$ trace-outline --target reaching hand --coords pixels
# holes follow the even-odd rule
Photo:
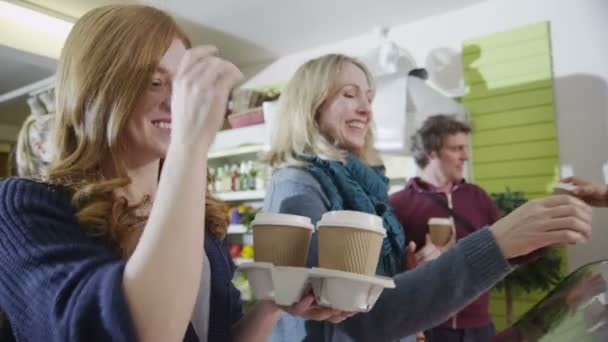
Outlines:
[[[336,324],[354,315],[354,312],[347,312],[324,307],[317,304],[314,296],[310,291],[304,295],[300,301],[288,307],[280,307],[285,311],[292,315],[301,317],[306,320],[327,321]]]
[[[572,195],[577,197],[584,201],[588,204],[592,206],[599,207],[608,207],[608,186],[606,185],[595,184],[589,181],[576,177],[570,177],[562,180],[560,182],[576,185],[576,189],[572,190]]]
[[[545,198],[532,200],[527,202],[495,223],[490,229],[493,233],[504,255],[508,259],[527,254],[538,249],[551,245],[570,244],[585,242],[590,238],[591,233],[592,209],[582,201],[572,196],[566,195],[556,195]]]
[[[415,255],[416,259],[417,265],[423,265],[437,258],[442,254],[443,250],[434,244],[431,239],[429,234],[426,234],[426,240],[425,245],[417,251]]]
[[[452,234],[450,240],[443,246],[438,246],[433,243],[429,234],[426,235],[425,245],[416,252],[416,243],[412,241],[409,244],[406,253],[406,265],[408,269],[412,269],[420,265],[423,265],[437,258],[444,252],[450,248],[455,245],[456,241],[455,235],[455,229],[453,225],[452,230]]]

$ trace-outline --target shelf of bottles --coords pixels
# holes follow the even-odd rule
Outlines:
[[[226,241],[228,250],[236,266],[253,261],[253,237],[250,227],[250,223],[261,208],[266,191],[267,183],[271,171],[267,164],[261,162],[261,154],[264,150],[263,145],[244,145],[216,151],[209,155],[209,190],[226,203],[230,222],[228,229]],[[242,298],[246,303],[252,300],[249,284],[244,273],[236,272],[233,282],[241,292]]]
[[[215,167],[211,167],[209,171],[210,181],[209,186],[211,191],[215,193],[221,200],[228,202],[260,201],[264,199],[267,180],[269,176],[267,165],[255,160],[242,160],[237,162],[226,162]]]

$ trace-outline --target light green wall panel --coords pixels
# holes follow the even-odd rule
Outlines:
[[[548,158],[546,159],[534,159],[500,162],[478,163],[475,164],[476,180],[478,182],[484,179],[484,176],[490,179],[504,178],[521,177],[529,178],[532,177],[552,177],[554,172],[553,168],[558,162],[557,158]]]
[[[473,85],[482,82],[491,82],[494,80],[500,80],[523,75],[536,75],[539,79],[543,77],[547,79],[551,77],[551,66],[546,64],[546,55],[541,55],[526,59],[520,59],[501,64],[483,64],[473,69],[469,69],[465,70],[465,76]]]
[[[480,176],[479,175],[475,177],[480,177],[480,180],[475,182],[487,191],[491,193],[502,192],[508,187],[513,191],[522,191],[526,193],[546,193],[551,189],[552,185],[555,181],[552,177],[543,176],[535,177],[513,177],[496,179],[493,177],[484,175]]]
[[[463,55],[463,62],[466,71],[471,69],[470,65],[473,64],[477,66],[494,65],[505,63],[514,60],[526,59],[531,57],[541,55],[545,56],[550,53],[550,46],[543,44],[539,44],[539,40],[543,41],[544,38],[537,38],[539,39],[525,40],[518,44],[518,48],[514,49],[509,45],[499,47],[489,50],[484,50],[483,59],[479,58],[482,57],[481,53],[469,52],[471,53]]]
[[[544,41],[546,46],[549,46],[548,42],[549,32],[549,27],[547,21],[538,23],[500,33],[491,34],[486,36],[463,41],[463,54],[468,55],[475,52],[476,50],[480,50],[485,53],[485,51],[491,51],[495,48],[501,48],[507,46],[513,46],[514,49],[519,49],[519,45],[523,42],[537,39]]]
[[[491,96],[489,95],[483,98],[474,98],[472,99],[466,96],[463,98],[463,102],[467,107],[469,111],[475,115],[499,112],[503,112],[537,106],[553,104],[553,95],[552,88],[539,89],[530,91],[522,87],[521,91],[515,91],[509,94],[496,96]]]
[[[506,128],[510,127],[543,123],[554,123],[554,110],[552,106],[546,105],[547,106],[536,107],[506,112],[491,113],[483,115],[476,115],[474,119],[474,125],[473,129],[478,133],[487,130]]]
[[[471,95],[467,96],[467,101],[471,102],[476,99],[480,99],[499,96],[500,95],[516,94],[517,93],[550,88],[552,84],[552,80],[546,78],[546,75],[529,73],[531,74],[519,75],[501,79],[496,79],[486,83],[476,83],[469,86],[470,92]]]
[[[502,145],[506,144],[547,140],[551,140],[555,141],[557,134],[555,124],[553,122],[515,127],[510,127],[491,130],[486,130],[479,132],[474,132],[472,138],[472,143],[473,147]]]
[[[461,101],[469,109],[472,128],[472,172],[474,181],[488,192],[503,192],[508,186],[511,190],[524,192],[529,199],[545,196],[551,189],[559,165],[554,107],[551,55],[548,23],[545,22],[465,41],[463,45],[463,68],[468,91]],[[493,291],[491,298],[491,311],[493,319],[500,331],[505,326],[504,307],[504,296]],[[523,314],[542,297],[542,292],[520,296],[513,305],[516,316]]]
[[[478,146],[473,148],[473,155],[474,165],[481,163],[495,161],[511,161],[552,157],[558,157],[558,150],[554,139],[549,140],[532,142],[513,143],[500,145],[484,146]],[[483,173],[479,175],[483,176]]]

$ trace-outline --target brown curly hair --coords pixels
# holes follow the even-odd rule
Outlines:
[[[411,148],[416,164],[421,168],[426,167],[429,162],[429,155],[433,152],[437,152],[442,148],[445,138],[454,134],[460,133],[471,134],[471,127],[466,123],[461,121],[450,115],[439,114],[431,116],[425,120],[421,126],[411,138]]]
[[[121,133],[138,99],[143,93],[159,61],[174,39],[180,39],[187,48],[191,47],[190,41],[170,16],[153,7],[138,5],[111,5],[94,9],[78,20],[68,37],[63,48],[57,71],[55,139],[56,155],[49,171],[49,181],[67,188],[72,194],[72,203],[77,209],[77,218],[90,234],[106,238],[113,242],[124,256],[129,256],[136,246],[148,216],[136,214],[151,205],[150,198],[143,198],[140,203],[129,204],[126,199],[115,196],[115,190],[124,187],[130,183],[124,164],[117,156],[119,150],[125,148]],[[223,203],[207,193],[205,204],[206,213],[205,226],[216,236],[221,238],[225,236],[228,224],[228,217]],[[103,170],[109,167],[116,176],[106,180]]]

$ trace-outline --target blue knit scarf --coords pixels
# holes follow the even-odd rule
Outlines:
[[[383,241],[380,257],[377,268],[377,273],[386,276],[391,276],[403,270],[403,256],[406,239],[401,225],[388,204],[388,178],[384,176],[384,168],[370,168],[352,154],[348,154],[345,163],[329,160],[324,160],[317,157],[307,158],[305,159],[312,164],[306,168],[320,184],[331,204],[330,210],[353,210],[377,215],[382,217],[387,236]]]

